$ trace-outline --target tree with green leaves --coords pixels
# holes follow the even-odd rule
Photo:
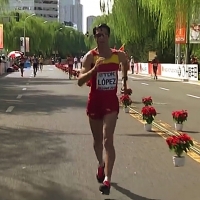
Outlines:
[[[179,10],[185,13],[192,13],[193,16],[199,13],[200,5],[199,7],[200,0],[122,0],[100,0],[101,8],[103,12],[111,13],[110,18],[111,23],[115,28],[115,32],[118,38],[121,38],[122,42],[126,44],[129,51],[134,52],[134,55],[137,54],[137,57],[143,60],[142,55],[146,54],[150,50],[154,50],[158,52],[164,61],[169,62],[173,60],[174,54],[174,43],[175,38],[174,34],[175,30],[176,14]],[[137,53],[136,51],[140,52],[142,53]]]
[[[11,17],[9,22],[4,23],[4,45],[5,49],[9,51],[16,50],[20,50],[20,37],[24,37],[24,26],[25,28],[26,37],[30,37],[30,54],[42,54],[45,56],[51,56],[53,52],[58,52],[59,55],[64,58],[68,55],[80,55],[88,50],[85,44],[85,35],[78,31],[77,31],[70,27],[66,27],[58,22],[50,22],[44,23],[44,20],[42,18],[35,16],[31,17],[25,20],[29,14],[20,13],[20,19],[18,23],[15,18],[16,17]],[[8,16],[15,16],[15,13],[9,13]]]

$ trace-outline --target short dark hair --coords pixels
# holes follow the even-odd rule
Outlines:
[[[97,34],[96,33],[97,28],[98,29],[105,28],[107,31],[109,36],[110,34],[110,28],[107,24],[103,23],[105,24],[101,24],[93,28],[93,35]]]

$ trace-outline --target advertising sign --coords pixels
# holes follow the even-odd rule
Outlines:
[[[148,70],[149,65],[148,67],[148,63],[139,63],[140,71],[141,75],[142,74],[148,75],[149,71]]]
[[[177,11],[176,20],[176,24],[175,39],[175,43],[178,44],[185,44],[186,42],[186,24],[185,13],[183,11],[179,11],[178,13]]]
[[[0,24],[0,49],[3,49],[4,47],[4,42],[3,39],[4,41],[3,34],[3,24]]]
[[[24,37],[20,37],[20,51],[23,52],[25,51],[24,44],[25,44],[24,41]]]

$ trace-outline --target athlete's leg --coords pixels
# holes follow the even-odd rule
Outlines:
[[[103,136],[104,141],[105,155],[105,174],[107,181],[111,182],[111,177],[114,164],[115,160],[115,154],[114,141],[113,143],[114,137],[114,133],[116,125],[117,118],[118,116],[118,112],[113,112],[106,115],[105,115],[104,119]]]
[[[94,142],[93,140],[93,145],[94,149],[99,165],[100,165],[104,164],[103,157],[103,120],[89,118],[89,121],[91,129],[93,136]]]
[[[131,65],[132,74],[134,74],[134,65]]]
[[[103,117],[101,113],[101,105],[102,104],[98,103],[98,98],[94,97],[93,97],[88,101],[87,110],[87,114],[89,118],[89,121],[91,129],[93,136],[93,141],[94,139],[93,145],[94,149],[98,162],[98,167],[96,175],[97,180],[99,183],[103,183],[105,176],[104,169],[103,150]]]
[[[21,77],[23,77],[23,69],[22,65],[20,69],[21,71]]]
[[[114,139],[114,132],[116,125],[117,118],[118,116],[118,112],[113,112],[106,115],[105,114],[104,121],[104,134],[103,134],[105,153],[105,178],[103,183],[100,187],[99,189],[102,193],[103,194],[109,195],[110,191],[110,185],[112,173],[113,168],[115,160],[115,156]]]
[[[154,79],[157,79],[157,67],[155,67],[153,68],[154,74]]]

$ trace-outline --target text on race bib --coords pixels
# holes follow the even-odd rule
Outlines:
[[[97,75],[97,89],[100,90],[114,90],[116,88],[117,84],[117,73],[116,71],[113,71],[109,72],[98,72]]]

